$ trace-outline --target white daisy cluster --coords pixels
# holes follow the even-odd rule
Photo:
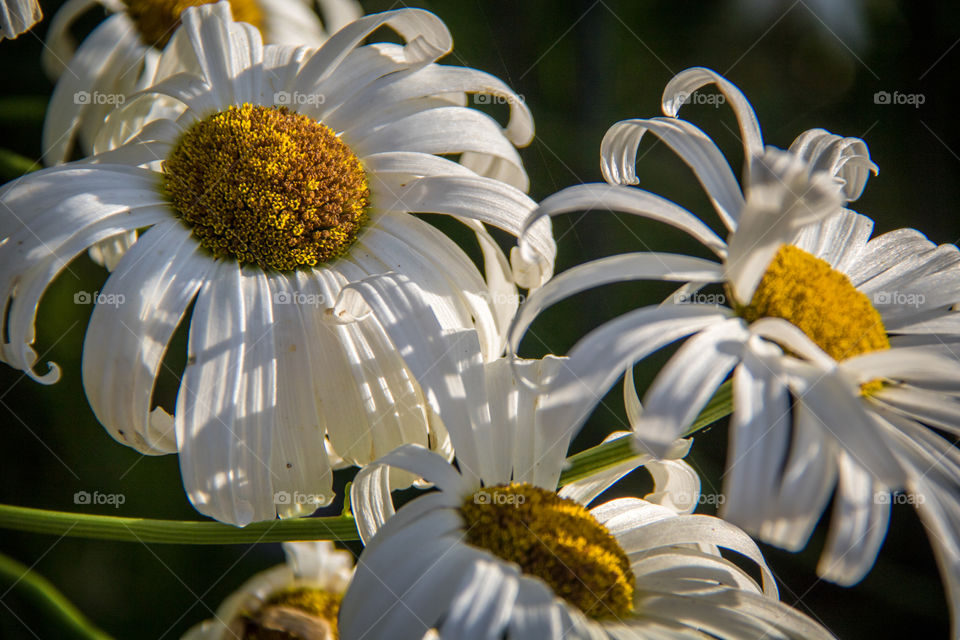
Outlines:
[[[45,168],[0,187],[0,360],[45,385],[58,381],[60,368],[37,354],[35,321],[41,298],[59,273],[85,252],[109,271],[85,332],[82,383],[94,413],[113,438],[147,455],[178,453],[184,489],[199,513],[235,526],[313,514],[335,500],[334,471],[359,466],[347,497],[363,549],[357,561],[327,541],[288,543],[288,564],[255,576],[186,638],[372,638],[832,638],[823,624],[780,601],[776,581],[753,538],[794,551],[804,548],[831,497],[835,506],[817,573],[829,581],[852,586],[869,573],[887,532],[892,492],[909,492],[930,535],[957,627],[960,608],[960,399],[960,251],[907,229],[872,237],[873,221],[848,209],[876,170],[863,141],[812,129],[785,150],[765,147],[754,110],[739,89],[707,68],[682,71],[663,90],[663,117],[622,121],[609,129],[600,146],[604,183],[572,186],[535,204],[519,152],[534,137],[533,119],[522,98],[498,79],[475,69],[437,63],[453,46],[449,31],[427,10],[402,9],[366,16],[349,0],[319,1],[324,23],[305,0],[70,0],[51,21],[45,65],[57,82],[44,127]],[[589,210],[624,212],[671,225],[703,244],[714,260],[646,249],[583,263],[555,276],[551,216]],[[518,358],[522,337],[545,308],[587,289],[628,280],[663,280],[679,287],[667,301],[649,300],[584,336],[565,357]],[[687,163],[715,209],[716,220],[705,219],[637,185],[638,144],[649,132]],[[694,444],[689,437],[729,388],[730,438],[720,517],[693,513],[700,502],[700,477],[683,459]],[[690,95],[714,84],[738,118],[745,159],[740,179],[709,136],[677,114]],[[612,433],[601,447],[572,456],[586,471],[568,478],[570,443],[603,396],[622,377],[629,431]],[[173,407],[157,402],[157,380],[170,366],[169,345],[182,325],[189,342]],[[35,2],[2,1],[3,37],[14,37],[40,18]],[[675,342],[680,344],[639,401],[633,365]],[[598,500],[607,489],[642,466],[652,477],[653,490],[642,496]],[[424,214],[442,214],[463,224],[480,247],[481,265]],[[72,23],[98,3],[110,14],[77,48],[69,36]],[[505,123],[467,105],[470,94],[492,95],[510,106]],[[412,486],[423,491],[398,509],[392,491]],[[506,252],[491,227],[517,239]],[[372,41],[386,29],[400,42]]]

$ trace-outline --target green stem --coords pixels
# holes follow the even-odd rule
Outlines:
[[[559,486],[563,486],[583,479],[599,471],[610,468],[638,456],[632,445],[633,438],[623,437],[596,446],[574,455],[567,459],[567,466],[560,476]],[[732,412],[732,383],[728,381],[721,386],[690,428],[683,435],[688,436],[714,423]]]
[[[5,592],[14,590],[31,603],[50,621],[55,623],[66,633],[57,637],[67,637],[86,638],[92,640],[112,640],[111,637],[96,627],[45,578],[19,562],[0,553],[0,588]]]
[[[354,518],[347,514],[335,517],[287,519],[256,523],[240,528],[216,522],[178,521],[81,514],[6,505],[0,505],[0,528],[80,538],[166,544],[243,544],[305,540],[326,540],[351,541],[359,539]],[[597,446],[570,457],[558,484],[563,486],[637,457],[632,445],[632,438],[624,437]],[[727,382],[720,388],[685,435],[689,435],[730,414],[732,409],[732,386]]]
[[[42,168],[41,164],[21,155],[9,150],[0,148],[0,178],[7,180],[13,179]]]
[[[327,540],[350,541],[359,539],[353,517],[300,518],[254,523],[242,528],[215,522],[163,520],[82,514],[4,505],[0,505],[0,528],[81,538],[164,544],[244,544],[301,540]]]
[[[21,96],[8,96],[0,98],[0,122],[25,126],[42,125],[49,98],[48,96]]]

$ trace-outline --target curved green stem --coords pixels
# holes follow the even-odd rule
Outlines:
[[[559,482],[559,487],[583,479],[599,471],[610,468],[638,456],[632,445],[633,438],[623,437],[596,446],[574,455],[567,459],[567,466],[562,473]],[[721,386],[690,428],[683,435],[688,436],[714,423],[732,412],[732,383],[728,381]]]
[[[301,518],[254,523],[242,528],[215,522],[163,520],[72,513],[6,505],[0,505],[0,528],[4,528],[80,538],[164,544],[244,544],[301,540],[327,540],[350,541],[359,539],[353,517]]]
[[[5,592],[14,590],[37,608],[47,619],[60,627],[65,633],[61,637],[73,637],[94,640],[112,640],[110,636],[95,626],[45,578],[19,562],[0,553],[0,589]]]
[[[254,523],[242,528],[214,522],[162,520],[85,514],[0,505],[0,528],[81,538],[165,544],[243,544],[305,540],[324,540],[351,541],[359,539],[354,518],[346,512],[341,516],[321,518],[302,518]],[[558,485],[563,486],[636,457],[631,438],[624,437],[597,446],[570,457]],[[689,435],[730,414],[732,410],[732,386],[728,381],[720,388],[685,435]]]

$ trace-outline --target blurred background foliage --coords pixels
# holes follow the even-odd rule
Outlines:
[[[658,115],[662,87],[677,71],[702,64],[723,73],[743,90],[757,111],[767,143],[785,148],[803,130],[815,127],[866,139],[880,170],[854,208],[875,219],[878,232],[914,225],[938,243],[956,243],[960,140],[953,83],[960,65],[960,6],[956,3],[752,0],[645,2],[606,0],[439,0],[408,3],[362,0],[367,13],[412,5],[436,11],[454,34],[455,50],[444,62],[474,67],[498,75],[524,96],[536,119],[537,139],[522,153],[532,180],[531,195],[538,200],[568,185],[600,180],[598,153],[603,132],[617,120]],[[81,388],[79,358],[90,306],[73,304],[75,292],[99,290],[106,273],[83,256],[51,289],[41,305],[38,343],[42,358],[62,365],[61,382],[48,388],[0,365],[0,502],[43,508],[159,518],[198,519],[182,491],[176,457],[148,458],[114,442],[94,419]],[[212,612],[225,597],[253,573],[283,560],[279,545],[204,547],[102,542],[0,531],[0,549],[45,575],[101,627],[118,638],[176,638]],[[806,550],[796,555],[764,547],[785,601],[815,616],[841,638],[948,637],[946,602],[926,536],[911,506],[894,506],[890,530],[876,567],[860,585],[848,590],[818,580],[813,569],[824,540],[823,521]],[[60,1],[41,1],[47,18],[33,32],[0,44],[0,145],[30,158],[38,158],[42,117],[52,87],[38,64],[46,27]],[[597,212],[558,219],[559,271],[589,258],[648,247],[664,251],[703,252],[680,234],[653,223]],[[524,343],[523,354],[564,353],[586,331],[638,304],[661,300],[670,290],[661,286],[620,285],[578,296],[551,309],[534,326]],[[645,140],[638,168],[641,185],[687,206],[717,227],[708,203],[690,171],[663,146]],[[687,105],[680,114],[706,129],[739,171],[742,159],[735,121],[728,106]],[[719,493],[728,431],[722,422],[698,435],[690,460],[702,473],[704,494]],[[60,637],[12,591],[0,595],[0,638]],[[619,385],[600,406],[575,444],[578,451],[625,424]],[[73,497],[76,491],[124,494],[123,506],[76,506]],[[924,95],[923,105],[877,104],[873,96],[880,91]],[[641,395],[667,353],[636,367]],[[644,492],[649,483],[641,470],[609,495]],[[172,398],[176,380],[164,380],[161,396]],[[176,355],[186,351],[183,339],[172,347]]]

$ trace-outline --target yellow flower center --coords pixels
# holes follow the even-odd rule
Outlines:
[[[342,594],[306,587],[300,587],[276,593],[266,600],[256,612],[242,616],[236,630],[236,637],[243,640],[334,640],[338,638],[337,619],[342,598]]]
[[[466,539],[470,544],[487,550],[504,560],[519,565],[524,573],[538,577],[549,585],[555,593],[594,619],[623,618],[632,611],[635,579],[627,556],[616,540],[584,507],[573,501],[525,483],[515,483],[485,488],[468,497],[460,508],[466,524]]]
[[[760,282],[749,305],[739,308],[740,315],[750,323],[766,316],[785,319],[800,329],[816,344],[835,360],[839,361],[870,352],[889,349],[890,343],[881,317],[867,296],[855,288],[846,275],[832,268],[828,263],[793,245],[784,245],[777,253]],[[879,379],[863,384],[861,390],[865,395],[879,390],[883,383]]]
[[[283,108],[246,105],[230,107],[196,123],[183,135],[163,165],[164,189],[178,215],[191,228],[195,237],[217,257],[232,257],[243,263],[284,271],[323,264],[347,252],[368,219],[369,190],[361,162],[330,128],[308,117]]]
[[[161,48],[165,46],[180,23],[180,15],[186,8],[215,2],[217,0],[122,0],[127,8],[127,13],[139,30],[142,40],[146,45]],[[262,30],[263,16],[256,0],[229,0],[234,19],[239,22],[246,22]]]

